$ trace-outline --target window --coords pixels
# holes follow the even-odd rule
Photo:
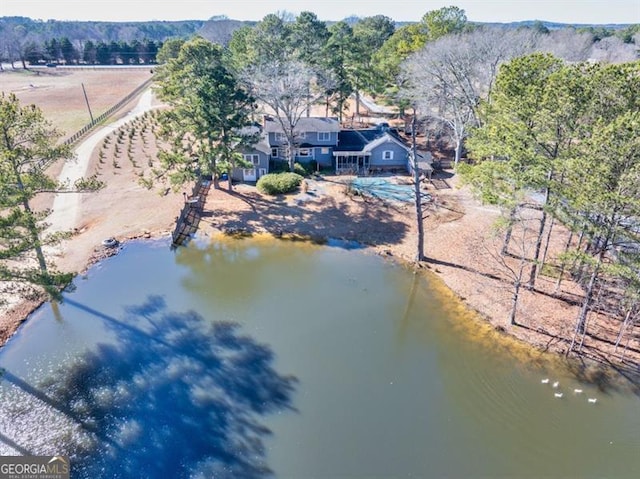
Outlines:
[[[311,151],[308,149],[299,149],[298,152],[297,156],[302,157],[307,157],[311,156]]]
[[[318,141],[330,141],[331,137],[331,133],[329,132],[319,132],[317,133]]]
[[[271,151],[271,157],[274,158],[278,158],[279,156],[279,152],[278,148],[272,148]]]
[[[321,148],[321,152],[324,156],[325,155],[329,154],[329,148],[325,147]]]
[[[286,140],[286,135],[282,132],[275,132],[275,141],[284,143],[287,139]]]
[[[393,158],[393,154],[394,152],[390,150],[385,150],[384,152],[383,150],[382,159],[385,160],[392,160]]]
[[[260,163],[259,156],[258,154],[245,154],[244,157],[245,160],[252,163],[252,164],[257,165]]]

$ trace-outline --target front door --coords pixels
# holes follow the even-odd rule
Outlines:
[[[260,168],[259,171],[259,177],[261,177],[267,174],[267,169],[265,168]]]

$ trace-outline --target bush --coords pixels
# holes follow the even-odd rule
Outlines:
[[[302,175],[307,177],[312,175],[319,171],[318,164],[316,160],[311,160],[306,163],[294,163],[294,172]]]
[[[262,193],[270,195],[274,195],[288,193],[295,190],[299,186],[303,179],[301,175],[294,173],[287,172],[276,174],[272,173],[264,175],[257,181],[257,189]]]
[[[295,173],[304,177],[308,176],[309,173],[308,172],[303,165],[297,162],[294,165],[294,173]]]

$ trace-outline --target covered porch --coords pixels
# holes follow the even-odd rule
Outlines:
[[[366,174],[369,172],[370,164],[370,159],[371,153],[367,152],[332,152],[335,159],[335,170],[336,174]]]

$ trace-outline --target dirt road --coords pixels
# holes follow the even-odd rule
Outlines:
[[[93,152],[104,138],[128,122],[152,109],[153,92],[148,88],[141,96],[136,106],[120,119],[106,126],[102,127],[79,144],[75,150],[75,159],[67,162],[64,166],[58,178],[60,182],[67,182],[70,187],[78,180],[86,176],[91,162]],[[58,193],[53,200],[52,212],[47,219],[50,225],[48,231],[53,232],[67,231],[77,228],[78,224],[81,195],[70,193]]]

